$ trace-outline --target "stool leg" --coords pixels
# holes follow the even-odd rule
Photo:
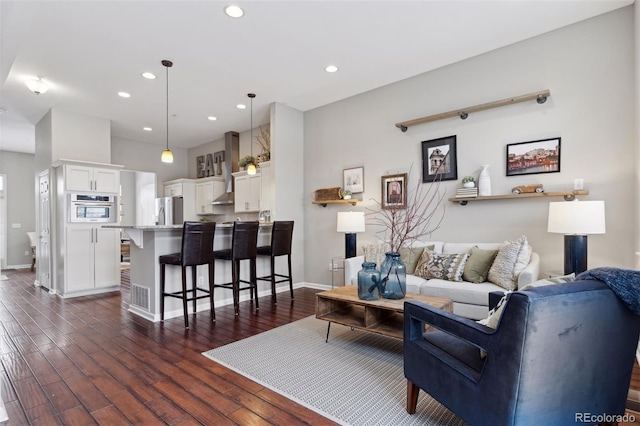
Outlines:
[[[188,314],[187,310],[188,308],[186,280],[186,268],[187,267],[183,266],[181,267],[182,271],[182,295],[183,307],[185,326],[186,329],[189,329]]]
[[[160,282],[161,286],[160,291],[160,308],[161,322],[164,322],[164,302],[165,296],[164,298],[165,290],[165,264],[161,262],[160,269],[161,267],[160,274]]]
[[[192,271],[192,280],[193,300],[193,313],[196,314],[197,310],[197,265],[193,265],[192,267],[191,265]]]
[[[272,300],[274,304],[277,304],[276,287],[275,289],[276,282],[275,284],[276,279],[275,272],[275,256],[271,255],[270,257],[271,287],[272,296]]]
[[[235,315],[239,315],[239,286],[240,260],[232,260],[232,285],[234,305]]]
[[[287,254],[288,266],[288,277],[290,289],[290,294],[292,301],[294,298],[294,294],[292,280],[292,272],[291,259],[291,255],[289,254]]]
[[[257,287],[257,281],[256,264],[257,262],[255,257],[254,257],[250,259],[250,287],[255,290],[255,295],[256,311],[259,310],[258,294]]]
[[[210,309],[212,318],[212,322],[215,322],[216,318],[215,317],[214,294],[214,262],[212,262],[208,265],[209,277],[209,287],[210,305]]]

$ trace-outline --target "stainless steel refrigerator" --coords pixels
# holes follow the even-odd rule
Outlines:
[[[156,225],[165,225],[182,224],[184,220],[183,209],[183,197],[164,197],[155,199],[155,209]]]

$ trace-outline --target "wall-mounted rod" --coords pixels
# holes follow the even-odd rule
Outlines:
[[[465,108],[458,109],[451,111],[411,120],[395,124],[402,132],[406,132],[409,127],[416,125],[453,117],[458,117],[463,120],[467,118],[470,113],[474,113],[480,111],[504,106],[527,101],[534,100],[539,104],[543,104],[551,95],[550,90],[543,90],[537,92],[491,102]]]

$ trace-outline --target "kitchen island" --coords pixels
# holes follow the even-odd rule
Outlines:
[[[181,252],[182,225],[128,226],[112,225],[105,225],[104,228],[121,228],[131,239],[130,256],[130,268],[131,297],[128,311],[155,322],[160,320],[160,266],[158,260],[160,255]],[[233,223],[220,223],[215,225],[214,250],[218,250],[231,247]],[[181,268],[169,266],[166,270],[166,292],[181,291]],[[231,282],[231,262],[220,260],[215,263],[215,284]],[[184,315],[181,300],[167,297],[165,301],[165,319]],[[215,293],[215,305],[220,306],[233,303],[232,291],[218,287]],[[271,236],[271,223],[261,223],[258,236],[258,246],[269,245]],[[269,275],[269,258],[265,256],[257,256],[257,276]],[[197,279],[200,287],[208,288],[208,265],[197,266]],[[270,284],[265,281],[258,281],[258,296],[270,294]],[[241,261],[241,275],[244,280],[249,278],[249,261]],[[201,299],[196,307],[198,311],[210,310],[208,299]],[[190,267],[187,276],[187,288],[191,288]],[[241,300],[248,298],[249,292],[241,292]],[[190,314],[193,304],[188,303]]]

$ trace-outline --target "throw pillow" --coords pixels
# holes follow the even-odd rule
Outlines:
[[[434,254],[433,249],[425,248],[422,253],[415,267],[414,271],[414,275],[418,276],[422,278],[428,279],[428,275],[426,267],[429,259],[432,254]]]
[[[489,270],[488,276],[488,280],[507,290],[515,290],[517,287],[517,280],[514,280],[514,273],[520,252],[527,243],[526,237],[523,236],[514,241],[506,241],[501,245],[494,261]]]
[[[475,283],[478,283],[486,281],[489,270],[499,250],[488,250],[480,249],[476,246],[471,248],[469,257],[465,265],[462,277],[464,281]]]
[[[405,247],[401,248],[399,252],[401,259],[404,263],[406,267],[406,274],[414,274],[417,265],[421,258],[422,254],[425,249],[433,250],[435,246],[430,244],[429,246],[415,247]]]
[[[462,281],[462,275],[465,264],[469,256],[469,253],[455,254],[442,254],[430,253],[429,258],[425,267],[426,271],[427,279],[442,279],[450,281]]]
[[[365,260],[365,262],[369,262],[376,263],[377,267],[379,268],[385,258],[386,247],[384,243],[373,243],[363,245],[363,249]]]

